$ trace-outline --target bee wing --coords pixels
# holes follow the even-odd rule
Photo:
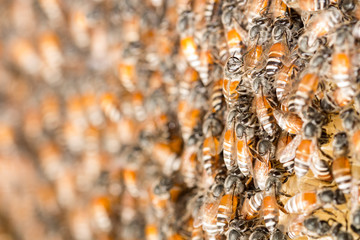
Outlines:
[[[208,138],[209,144],[208,142],[210,149],[210,154],[213,156],[218,155],[222,150],[222,143],[220,143],[220,142],[216,137],[212,136]]]
[[[302,138],[301,134],[298,134],[284,149],[280,154],[279,152],[280,157],[279,158],[280,162],[286,162],[295,158],[296,152],[297,149],[302,139]]]
[[[217,217],[218,210],[220,202],[220,199],[214,199],[216,200],[208,201],[204,204],[203,218],[203,222],[207,222],[207,221],[211,222],[213,219]]]

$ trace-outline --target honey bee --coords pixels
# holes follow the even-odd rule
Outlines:
[[[345,196],[340,189],[333,190],[331,189],[320,189],[315,191],[311,191],[301,192],[290,198],[285,205],[285,209],[288,213],[295,214],[310,213],[315,210],[320,208],[324,208],[330,205],[332,207],[338,210],[335,205],[340,205],[346,203],[346,199]]]
[[[277,75],[275,77],[275,81],[276,95],[279,102],[283,103],[286,98],[287,94],[290,89],[292,83],[291,83],[294,77],[299,70],[299,66],[297,66],[298,64],[296,63],[297,59],[295,58],[290,62],[289,66],[284,65],[279,71]]]
[[[182,34],[180,42],[181,49],[190,66],[194,68],[196,70],[198,70],[201,64],[198,48],[193,35],[193,30],[192,30],[194,22],[193,15],[194,14],[190,11],[183,11],[179,17],[178,24],[178,31],[182,33]]]
[[[262,17],[266,15],[269,9],[269,7],[270,1],[266,0],[251,0],[247,2],[246,7],[248,10],[246,16],[247,20],[249,23],[253,23],[257,19]]]
[[[230,57],[227,62],[226,64],[225,73],[225,77],[223,81],[223,94],[225,99],[228,106],[229,107],[233,106],[235,104],[239,97],[238,87],[241,81],[241,76],[240,72],[242,65],[242,61],[238,58],[234,57]]]
[[[111,208],[111,204],[110,199],[106,196],[101,196],[96,198],[95,198],[92,203],[91,210],[92,208],[92,219],[94,222],[97,228],[103,232],[109,232],[112,228],[112,223],[110,218]]]
[[[288,235],[290,239],[295,239],[304,235],[303,232],[303,227],[304,215],[300,214],[298,215],[292,215],[287,226],[287,235]]]
[[[350,52],[353,40],[351,34],[345,30],[340,30],[335,38],[334,51],[332,55],[331,68],[332,78],[336,85],[337,85],[337,89],[334,91],[333,95],[336,105],[343,107],[347,105],[352,101],[355,94],[355,90],[353,86],[352,65],[352,58]]]
[[[267,76],[271,77],[275,75],[285,62],[285,66],[288,62],[289,61],[285,59],[285,57],[290,55],[289,44],[287,39],[290,39],[291,35],[291,31],[281,22],[279,20],[273,29],[272,33],[272,37],[274,42],[270,47],[270,48],[267,54],[268,56],[267,60],[266,67],[265,66]]]
[[[217,65],[215,66],[216,70],[214,70],[215,80],[212,87],[211,100],[212,112],[217,113],[221,112],[221,111],[224,107],[224,98],[222,90],[223,86],[223,72],[221,67]]]
[[[278,125],[276,124],[276,120],[273,113],[273,109],[269,102],[268,97],[264,95],[264,93],[262,83],[258,83],[257,85],[255,82],[254,86],[256,94],[254,100],[254,108],[255,106],[257,116],[260,124],[265,131],[265,132],[271,136],[274,136],[278,130]]]
[[[273,114],[277,122],[280,127],[281,128],[291,134],[298,134],[299,132],[302,128],[303,122],[299,116],[290,112],[285,112],[285,113],[279,110],[274,110]]]
[[[318,87],[319,80],[319,76],[315,73],[306,73],[301,79],[298,86],[297,90],[292,98],[288,103],[289,111],[293,112],[300,113],[303,109],[312,99],[315,95],[315,93]]]
[[[335,28],[337,24],[341,21],[342,14],[337,8],[331,8],[327,10],[312,16],[308,22],[306,31],[302,34],[298,41],[298,45],[300,50],[307,53],[311,52],[315,52],[318,48],[320,43],[319,43],[318,39],[325,36]]]
[[[227,118],[226,126],[224,135],[223,146],[223,155],[225,164],[228,170],[228,171],[232,172],[237,170],[238,169],[236,160],[237,158],[236,153],[237,155],[236,148],[236,140],[235,127],[237,115],[238,113],[236,109],[233,109],[229,111]]]
[[[253,145],[253,140],[254,140],[251,136],[247,135],[246,130],[240,123],[237,123],[235,127],[236,139],[237,160],[237,164],[241,172],[245,177],[249,176],[252,172],[253,171],[252,166],[252,158],[251,153],[250,146]]]
[[[341,190],[346,194],[350,193],[351,187],[352,176],[351,171],[351,167],[349,159],[345,156],[339,156],[333,160],[332,167],[332,172],[334,179],[340,190]]]
[[[110,93],[105,93],[101,98],[101,107],[103,111],[105,116],[106,116],[113,122],[117,122],[120,120],[121,116],[120,108],[119,103],[115,95],[114,95]]]
[[[196,185],[199,178],[198,175],[200,171],[199,166],[199,162],[197,156],[197,152],[198,139],[199,137],[195,134],[190,137],[181,157],[182,163],[181,161],[181,166],[180,170],[182,173],[184,177],[184,181],[188,187],[193,187]],[[206,164],[204,162],[204,168]]]
[[[268,140],[263,139],[261,140],[260,140],[257,146],[258,158],[255,159],[253,174],[254,179],[255,183],[255,186],[261,189],[261,190],[265,190],[269,174],[271,170],[271,164],[270,160],[272,159],[274,152],[274,147],[272,143]]]
[[[274,232],[279,220],[279,210],[276,199],[275,192],[275,186],[273,186],[266,190],[264,195],[263,204],[263,209],[264,219],[265,225],[270,232]]]
[[[214,237],[219,234],[220,230],[218,229],[217,222],[217,216],[220,203],[220,199],[224,196],[224,186],[222,181],[222,183],[218,181],[217,183],[213,184],[208,195],[199,211],[197,218],[195,219],[194,226],[195,228],[201,226],[208,237]]]
[[[238,198],[240,194],[244,191],[245,187],[241,180],[238,176],[234,175],[228,175],[228,176],[225,180],[224,184],[225,190],[225,194],[220,200],[220,201],[217,214],[217,223],[218,229],[219,229],[221,233],[229,224],[230,220],[234,218],[235,216],[238,203]]]
[[[230,2],[224,4],[222,8],[223,9],[222,18],[222,22],[224,26],[227,43],[229,52],[229,55],[234,57],[241,58],[241,57],[244,52],[246,47],[245,42],[247,38],[247,33],[237,22],[234,15],[237,3],[236,1],[228,1]]]
[[[288,18],[288,8],[285,2],[281,0],[277,0],[275,1],[271,1],[269,12],[274,22],[277,22],[279,20],[283,20]]]
[[[341,238],[348,239],[352,239],[352,235],[351,234],[344,231],[341,231],[342,225],[341,223],[336,222],[336,220],[331,218],[326,221],[327,220],[321,220],[317,217],[313,216],[304,220],[303,225],[307,236],[313,237],[315,238],[322,237],[327,235],[331,235],[335,237],[337,239]],[[330,221],[334,222],[331,226],[329,223]]]

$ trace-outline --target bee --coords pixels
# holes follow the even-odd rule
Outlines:
[[[278,127],[276,123],[276,120],[273,113],[273,109],[269,102],[268,97],[264,95],[264,91],[263,88],[262,83],[255,83],[254,85],[254,89],[256,93],[254,100],[254,107],[256,110],[256,114],[258,118],[260,124],[265,131],[270,136],[274,136],[278,130]]]
[[[198,70],[201,64],[198,48],[193,35],[193,14],[191,11],[183,11],[179,17],[178,24],[178,31],[183,34],[181,34],[180,46],[182,51],[190,66],[194,68],[196,70]]]
[[[212,185],[209,193],[199,212],[197,217],[194,222],[194,228],[198,227],[202,225],[203,230],[208,237],[214,237],[220,233],[220,229],[218,228],[217,221],[217,216],[221,198],[224,196],[224,190],[223,179],[218,181]]]
[[[255,183],[255,186],[261,189],[261,190],[265,190],[269,174],[271,170],[271,163],[270,161],[273,156],[274,152],[274,147],[272,143],[268,140],[260,140],[257,146],[258,158],[255,159],[253,174],[254,179]]]
[[[291,33],[290,29],[289,29],[279,21],[277,23],[274,27],[272,32],[272,36],[274,43],[271,45],[269,50],[267,54],[268,56],[265,69],[266,69],[266,74],[270,77],[275,75],[283,65],[287,64],[289,62],[285,58],[290,55],[289,44],[287,39],[291,39]]]
[[[335,38],[334,51],[332,55],[331,64],[331,68],[332,78],[337,87],[333,94],[334,100],[337,106],[342,107],[348,105],[352,101],[355,94],[355,90],[353,86],[353,78],[352,74],[353,70],[352,63],[352,58],[350,54],[351,47],[353,42],[352,36],[350,36],[350,33],[345,30],[340,30],[337,34]]]
[[[306,73],[301,79],[298,86],[297,90],[292,98],[288,103],[289,111],[293,112],[300,113],[307,104],[314,98],[316,90],[317,90],[319,81],[319,76],[315,73]]]
[[[234,57],[241,58],[241,57],[244,52],[246,47],[245,42],[247,38],[247,33],[237,22],[234,15],[236,8],[236,4],[239,4],[238,3],[234,1],[230,1],[230,2],[224,4],[222,8],[223,11],[222,16],[222,22],[224,26],[227,43],[229,51],[229,55]]]
[[[130,43],[124,51],[123,54],[123,58],[117,65],[117,69],[118,77],[122,85],[128,92],[132,92],[135,91],[136,85],[138,84],[137,80],[136,67],[136,60],[135,53],[132,53],[139,51],[140,45],[137,43]]]
[[[350,193],[351,187],[352,176],[351,171],[351,165],[349,159],[345,156],[339,156],[333,160],[332,167],[332,173],[335,181],[338,186],[343,192],[347,194]]]
[[[290,239],[295,239],[304,235],[303,232],[303,227],[304,215],[300,214],[301,215],[292,215],[288,222],[289,222],[287,226],[287,235],[288,235]]]
[[[101,231],[104,232],[110,232],[112,228],[112,223],[110,218],[111,208],[111,204],[110,199],[106,196],[101,196],[96,198],[95,198],[92,203],[91,210],[92,208],[92,217],[96,227]]]
[[[291,83],[296,74],[299,70],[299,65],[298,67],[296,62],[296,58],[290,62],[289,66],[284,65],[275,76],[275,82],[276,96],[278,100],[282,103],[286,100],[287,92],[291,86]]]
[[[181,156],[181,165],[180,170],[184,178],[185,185],[186,184],[189,188],[194,187],[199,179],[199,173],[200,171],[199,166],[199,162],[197,156],[198,144],[199,138],[200,137],[195,134],[191,136],[190,137]]]
[[[263,191],[256,193],[249,198],[246,197],[242,206],[240,215],[246,220],[250,220],[254,219],[259,216],[260,211],[262,206],[264,196]]]
[[[236,139],[237,163],[238,167],[241,172],[245,177],[249,176],[252,172],[253,171],[252,166],[252,158],[250,146],[253,145],[253,141],[254,141],[253,137],[247,135],[246,130],[242,124],[241,123],[237,123],[235,127]]]
[[[192,67],[188,66],[185,71],[184,73],[183,82],[182,80],[179,84],[179,89],[180,97],[183,99],[187,98],[190,94],[192,88],[194,87],[196,81],[197,83],[198,79],[198,74]]]
[[[280,110],[275,110],[274,109],[273,114],[280,128],[286,131],[291,134],[298,134],[299,132],[302,128],[303,122],[301,118],[297,115],[290,112],[285,112],[285,113]]]
[[[228,171],[233,172],[237,170],[238,169],[236,159],[237,158],[236,153],[237,155],[236,148],[236,136],[235,127],[237,115],[238,114],[237,109],[234,108],[229,111],[227,118],[226,126],[224,135],[223,146],[223,155],[225,164],[228,170]]]
[[[227,62],[226,64],[225,71],[225,77],[223,81],[223,94],[228,107],[230,107],[234,105],[238,99],[239,98],[239,94],[238,87],[241,81],[241,74],[240,72],[243,64],[241,60],[242,59],[240,59],[236,57],[230,57]]]
[[[249,34],[249,43],[245,54],[244,55],[244,70],[247,74],[249,76],[263,68],[264,62],[264,55],[265,49],[264,51],[263,44],[268,40],[269,36],[269,28],[268,19],[260,19],[256,21],[254,26],[250,29]]]
[[[281,0],[277,0],[275,1],[271,1],[269,12],[274,22],[276,22],[280,20],[288,19],[288,8],[285,2]]]
[[[256,227],[254,228],[256,229],[252,229],[252,232],[250,236],[249,235],[249,240],[262,240],[269,239],[269,233],[266,227],[262,226],[258,226]]]
[[[220,201],[217,214],[217,225],[221,233],[229,224],[230,220],[234,218],[235,216],[238,203],[238,198],[240,194],[244,191],[245,187],[240,178],[236,175],[228,175],[228,176],[225,180],[224,184],[225,190],[225,194],[220,200]]]
[[[343,234],[345,234],[346,237],[343,239],[350,239],[353,237],[348,233],[342,232],[341,229],[342,225],[341,223],[337,223],[336,220],[331,218],[326,221],[325,220],[321,220],[317,217],[316,216],[312,216],[304,220],[303,224],[306,234],[310,237],[316,238],[325,236],[330,234],[336,238]],[[331,221],[335,222],[331,225],[329,224],[330,220]]]
[[[326,35],[334,29],[336,25],[340,23],[342,16],[342,14],[339,9],[333,8],[328,9],[328,10],[312,16],[309,21],[307,25],[308,25],[304,33],[300,37],[298,41],[298,45],[300,50],[307,53],[315,52],[319,47],[320,43],[318,39]]]
[[[275,189],[276,188],[272,187],[271,188],[265,191],[263,202],[263,209],[264,219],[265,225],[270,232],[274,232],[279,220],[279,208],[278,208],[276,199],[275,194]]]
[[[266,0],[251,0],[247,2],[246,7],[247,10],[246,15],[247,20],[250,24],[254,22],[258,19],[266,15],[269,9],[269,7],[270,1]]]
[[[16,39],[12,44],[10,48],[12,58],[15,64],[26,73],[30,75],[34,75],[38,74],[43,64],[41,60],[34,47],[29,40],[23,39]]]
[[[340,205],[346,203],[346,199],[344,193],[339,189],[334,190],[330,189],[320,189],[316,191],[311,191],[301,192],[290,198],[285,205],[285,209],[288,213],[295,214],[311,213],[313,211],[320,208],[324,208],[329,205],[335,209],[338,210],[335,205]]]
[[[119,104],[118,100],[114,94],[110,93],[105,93],[101,98],[101,107],[103,111],[105,116],[108,117],[109,120],[113,122],[117,122],[120,120],[121,116],[120,104]]]
[[[216,76],[212,87],[211,100],[212,112],[217,113],[219,113],[224,107],[224,98],[222,90],[223,90],[223,72],[222,67],[221,67],[218,65],[215,66],[214,75]]]

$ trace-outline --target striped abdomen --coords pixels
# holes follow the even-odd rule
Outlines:
[[[280,128],[286,131],[291,134],[297,134],[302,128],[303,122],[301,118],[297,115],[289,112],[284,113],[278,110],[274,110],[273,114]]]
[[[351,81],[349,81],[351,69],[351,63],[350,56],[345,53],[334,53],[332,57],[332,61],[331,66],[332,75],[331,75],[334,80],[336,84],[339,88],[343,88],[350,87],[351,83]]]
[[[251,163],[251,157],[249,153],[247,145],[245,141],[246,140],[238,140],[237,143],[237,163],[240,170],[243,174],[244,176],[248,176],[250,173],[250,166],[247,165],[250,163]]]
[[[285,90],[289,86],[295,67],[295,65],[292,65],[288,67],[286,66],[282,66],[284,67],[280,69],[279,73],[276,78],[275,82],[276,94],[278,100],[280,101],[283,99]]]
[[[275,229],[278,223],[279,219],[279,210],[275,196],[274,190],[272,190],[272,193],[266,195],[263,200],[263,209],[265,226],[267,227],[270,232],[273,232]]]
[[[223,108],[224,102],[224,98],[222,90],[223,84],[223,79],[218,79],[214,84],[212,93],[211,98],[211,102],[213,110],[213,112],[217,112],[221,110]]]
[[[299,213],[303,214],[306,211],[311,211],[316,204],[317,202],[317,197],[316,192],[312,191],[311,192],[307,192],[299,193],[292,197],[285,205],[285,210],[289,213]]]
[[[319,78],[317,75],[311,73],[307,73],[301,80],[299,84],[298,89],[296,92],[294,97],[290,100],[289,105],[289,110],[292,111],[297,112],[301,112],[304,106],[313,98],[318,86]]]
[[[226,130],[223,143],[223,153],[224,161],[226,166],[229,171],[233,171],[236,170],[237,166],[236,165],[236,155],[235,147],[236,141],[234,131],[232,128]]]
[[[194,38],[191,36],[183,38],[182,38],[180,43],[182,51],[186,58],[186,59],[191,67],[192,67],[196,70],[198,70],[201,64],[200,59],[198,52],[197,47],[195,43]]]
[[[243,44],[243,40],[240,35],[234,27],[233,29],[232,29],[228,31],[226,36],[227,38],[227,43],[229,51],[230,56],[234,56],[239,58],[241,57],[241,53],[244,51],[245,45]]]
[[[258,216],[260,210],[263,202],[263,192],[258,192],[250,198],[251,199],[246,198],[243,204],[243,206],[241,212],[242,217],[246,220],[250,220],[253,219]]]
[[[312,163],[311,168],[312,171],[315,177],[320,180],[325,181],[332,181],[333,178],[332,177],[329,166],[327,162],[321,159],[317,159],[316,161]]]
[[[310,156],[312,148],[312,141],[310,140],[302,140],[296,151],[295,162],[295,172],[296,176],[300,178],[304,176],[308,172],[310,165]]]
[[[262,96],[257,94],[255,98],[255,103],[257,116],[260,123],[266,132],[271,136],[275,134],[277,130],[277,126],[276,121],[273,115],[273,111],[268,101],[265,96]]]
[[[283,43],[282,42],[278,42],[274,44],[273,44],[270,49],[269,52],[266,67],[266,74],[269,76],[273,76],[279,69],[282,65],[282,63],[281,59],[284,55],[286,51],[287,46]]]
[[[238,201],[237,197],[232,194],[233,193],[229,193],[225,195],[224,195],[220,201],[220,202],[217,215],[217,223],[218,229],[222,232],[227,225],[228,227],[228,225],[230,221],[234,216],[236,212],[236,209]]]
[[[344,157],[340,157],[336,158],[333,162],[332,169],[333,176],[339,188],[342,192],[346,194],[350,193],[351,183],[352,179],[351,172],[351,168],[350,163],[348,158],[343,156]]]
[[[223,94],[227,104],[229,106],[233,105],[238,99],[239,98],[239,94],[237,90],[237,88],[240,82],[240,79],[233,79],[233,80],[224,78],[226,79],[223,80]]]

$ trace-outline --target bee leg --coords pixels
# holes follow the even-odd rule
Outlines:
[[[245,186],[248,187],[248,186],[251,182],[253,179],[253,178],[251,175],[247,181],[246,180]]]
[[[293,196],[291,195],[290,195],[284,192],[279,192],[279,194],[289,198]]]
[[[281,211],[286,214],[289,214],[285,209],[283,206],[282,202],[278,201],[278,206]]]

